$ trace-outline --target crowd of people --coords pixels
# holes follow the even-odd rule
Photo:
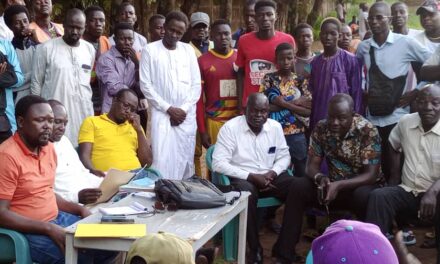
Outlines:
[[[376,226],[342,222],[343,228],[333,226],[328,230],[344,230],[358,237],[357,230],[370,230],[386,251],[392,246],[387,241],[395,236],[394,230],[400,230],[402,244],[410,245],[416,243],[410,225],[416,218],[433,223],[435,238],[431,244],[440,251],[440,121],[440,5],[436,0],[426,0],[416,11],[423,30],[408,29],[408,7],[402,1],[390,5],[379,0],[370,7],[365,3],[360,4],[357,38],[353,37],[353,24],[345,24],[345,8],[342,0],[337,3],[337,18],[327,17],[320,26],[321,51],[313,51],[313,27],[304,23],[297,24],[292,35],[276,30],[277,4],[272,0],[247,0],[243,8],[245,26],[233,32],[228,20],[220,19],[211,22],[207,13],[195,12],[188,17],[180,11],[150,16],[148,38],[136,31],[136,9],[130,2],[123,2],[118,8],[111,38],[104,35],[106,20],[105,11],[99,6],[67,10],[63,24],[52,22],[52,0],[33,0],[34,21],[30,22],[29,12],[23,0],[4,0],[5,11],[0,21],[0,226],[22,232],[28,240],[33,261],[40,263],[64,263],[64,228],[91,214],[84,205],[95,203],[102,194],[99,187],[109,168],[129,171],[151,166],[165,178],[179,180],[203,174],[202,148],[213,147],[212,167],[215,172],[229,176],[234,190],[249,191],[246,263],[263,263],[263,256],[259,236],[258,198],[272,196],[285,203],[281,227],[272,226],[280,234],[271,252],[277,263],[301,262],[304,258],[295,249],[300,240],[305,212],[310,208],[320,208],[328,212],[341,209],[349,211],[359,220]],[[79,263],[110,263],[116,256],[115,252],[96,250],[81,250]],[[324,263],[317,258],[327,255],[314,243],[312,250],[316,263]],[[393,251],[384,255],[393,263],[398,259]],[[277,207],[267,211],[267,219],[273,219]],[[325,234],[316,244],[327,244]],[[180,40],[188,36],[189,44]]]

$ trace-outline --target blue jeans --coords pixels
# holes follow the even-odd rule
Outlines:
[[[294,167],[294,175],[298,177],[302,177],[305,176],[305,170],[307,155],[307,141],[305,136],[303,132],[299,134],[285,135],[287,145],[289,146],[289,152],[291,157],[291,161]]]
[[[65,263],[65,257],[58,246],[47,236],[34,234],[24,234],[27,239],[28,239],[32,261],[42,264],[52,264]],[[93,263],[110,263],[117,254],[117,252],[98,250],[79,250],[78,263],[84,264]],[[49,221],[52,223],[62,227],[68,227],[81,219],[79,217],[65,212],[60,211],[56,219]]]

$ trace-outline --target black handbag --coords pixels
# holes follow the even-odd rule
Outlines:
[[[370,46],[369,54],[370,52],[371,65],[369,71],[368,106],[369,113],[373,116],[386,116],[392,114],[396,108],[402,95],[406,83],[407,75],[399,76],[393,79],[388,78],[385,74],[381,71],[376,63],[374,52],[374,48]]]
[[[225,195],[213,184],[207,180],[196,177],[194,177],[184,180],[174,180],[160,179],[156,181],[154,190],[156,194],[157,199],[165,204],[169,204],[173,203],[176,204],[177,208],[184,209],[205,209],[223,206],[227,203]]]

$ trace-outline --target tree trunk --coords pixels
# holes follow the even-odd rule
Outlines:
[[[276,29],[281,31],[286,32],[286,30],[288,19],[288,4],[285,3],[285,1],[277,1],[277,12],[278,10],[277,19],[275,26]]]
[[[225,19],[229,21],[232,21],[232,9],[233,5],[232,0],[222,0],[220,6],[220,18]]]
[[[291,1],[290,6],[288,13],[287,24],[286,32],[289,32],[293,37],[293,30],[299,22],[297,20],[299,15],[298,12],[298,6],[300,1]]]
[[[307,21],[307,23],[311,25],[313,27],[318,19],[320,15],[322,10],[323,0],[314,0],[314,4],[313,5],[312,10],[308,16]]]

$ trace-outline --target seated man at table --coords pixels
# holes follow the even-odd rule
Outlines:
[[[152,154],[150,146],[140,122],[140,118],[136,113],[138,109],[138,98],[135,92],[129,89],[121,89],[114,96],[109,113],[105,113],[99,116],[93,116],[86,118],[81,126],[79,133],[79,155],[82,162],[87,169],[92,173],[98,176],[105,176],[104,172],[112,168],[126,171],[136,169],[152,163]]]
[[[273,248],[272,253],[281,263],[294,261],[296,257],[293,253],[291,243],[293,217],[291,207],[294,201],[294,196],[291,191],[293,178],[287,175],[286,170],[290,163],[290,156],[282,128],[278,122],[268,118],[269,102],[266,96],[261,93],[253,93],[248,97],[246,114],[234,118],[225,123],[220,130],[213,155],[213,170],[230,177],[232,186],[237,189],[250,192],[248,207],[247,242],[250,249],[247,263],[262,263],[262,250],[258,237],[257,214],[257,198],[270,196],[278,198],[285,203],[285,207],[282,227],[278,240]]]
[[[440,124],[440,85],[430,85],[419,92],[415,101],[418,112],[403,116],[390,133],[389,142],[392,148],[390,160],[391,164],[389,186],[374,191],[370,194],[367,213],[367,221],[379,226],[384,234],[391,234],[393,221],[396,216],[401,217],[402,211],[407,216],[415,218],[419,217],[429,220],[433,219],[436,227],[436,233],[437,249],[439,249],[440,224],[438,220],[440,216]],[[401,157],[403,153],[404,159],[403,169],[401,165]],[[440,259],[438,257],[436,263],[440,263]]]
[[[62,103],[56,100],[49,100],[49,103],[52,109],[54,117],[53,131],[49,140],[54,143],[55,150],[57,157],[57,165],[55,179],[54,191],[65,200],[72,202],[84,204],[94,203],[101,196],[101,190],[98,188],[103,179],[91,173],[84,167],[79,158],[77,152],[68,138],[64,136],[66,125],[68,121],[68,117],[66,109]]]
[[[64,263],[65,232],[63,228],[77,222],[80,218],[90,215],[89,211],[76,203],[69,202],[54,193],[53,189],[57,159],[53,144],[49,142],[54,120],[52,109],[46,100],[38,96],[28,95],[19,100],[16,106],[16,117],[18,128],[17,132],[0,146],[0,227],[12,229],[24,233],[29,243],[31,257],[34,262],[43,263]],[[112,252],[90,250],[81,252],[78,263],[108,263],[116,255]]]
[[[380,137],[375,126],[354,111],[354,104],[352,98],[346,94],[339,93],[332,97],[329,102],[327,119],[319,121],[311,135],[306,168],[306,177],[296,178],[292,185],[292,192],[294,203],[290,209],[293,216],[291,225],[294,227],[293,234],[290,238],[294,248],[299,241],[302,227],[303,213],[309,207],[318,207],[320,203],[325,206],[327,210],[341,209],[353,211],[360,220],[364,220],[369,193],[378,186],[378,182],[383,179],[379,172],[381,154]],[[321,173],[321,164],[326,160],[328,167],[328,174]]]

